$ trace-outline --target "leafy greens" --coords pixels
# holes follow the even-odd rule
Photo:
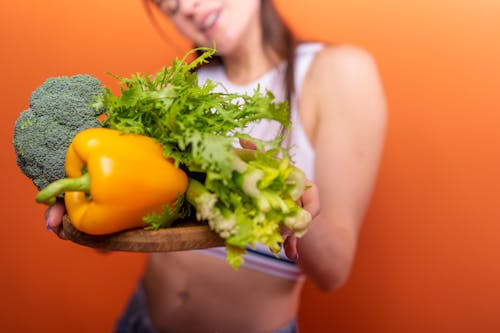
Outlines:
[[[165,154],[188,172],[190,182],[185,201],[194,206],[198,220],[206,220],[212,229],[225,239],[228,252],[227,260],[236,269],[243,261],[246,246],[261,243],[267,246],[275,253],[279,252],[283,239],[280,233],[280,225],[284,224],[299,236],[304,233],[311,218],[308,212],[295,203],[305,190],[305,175],[292,165],[287,149],[281,146],[282,137],[278,135],[271,140],[265,141],[251,137],[243,131],[248,124],[265,119],[279,122],[285,131],[291,123],[287,102],[276,103],[271,91],[261,91],[259,87],[250,95],[215,91],[219,83],[208,80],[200,86],[195,69],[200,65],[206,63],[216,50],[208,48],[199,48],[190,51],[182,60],[176,59],[171,66],[164,68],[155,75],[136,74],[128,78],[114,76],[120,84],[122,95],[116,96],[108,88],[96,102],[95,106],[106,110],[105,126],[126,132],[150,136],[164,146]],[[250,140],[258,146],[255,151],[235,149],[238,139]],[[167,219],[163,216],[151,216],[147,219],[155,227],[161,227]],[[185,59],[197,52],[204,52],[189,63]],[[166,211],[165,215],[174,216],[173,212]]]

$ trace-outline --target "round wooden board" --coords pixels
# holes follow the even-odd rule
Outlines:
[[[189,221],[169,228],[154,230],[135,229],[116,233],[108,235],[91,235],[78,231],[72,224],[67,215],[63,219],[63,227],[65,235],[69,240],[81,245],[99,249],[115,251],[144,252],[166,252],[208,248],[224,245],[224,240],[211,230],[207,225]]]

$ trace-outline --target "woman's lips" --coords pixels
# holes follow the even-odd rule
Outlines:
[[[221,10],[216,10],[207,14],[204,19],[199,26],[199,28],[202,32],[207,33],[214,27],[220,15]]]

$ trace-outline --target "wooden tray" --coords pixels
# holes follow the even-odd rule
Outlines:
[[[152,230],[136,229],[108,235],[97,236],[84,233],[75,229],[68,217],[64,215],[63,220],[63,227],[65,235],[69,240],[81,245],[99,249],[117,251],[142,252],[166,252],[208,248],[225,245],[223,240],[205,224],[201,224],[195,221],[187,221],[172,227],[158,230]]]

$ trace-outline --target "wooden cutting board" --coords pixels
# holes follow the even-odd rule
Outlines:
[[[130,230],[108,235],[100,235],[98,236],[86,234],[75,229],[68,217],[69,216],[63,216],[63,227],[65,235],[68,239],[81,245],[99,249],[115,251],[144,252],[166,252],[208,248],[224,245],[224,240],[221,238],[206,225],[195,221],[187,221],[172,227],[158,230],[150,230],[138,229]]]

